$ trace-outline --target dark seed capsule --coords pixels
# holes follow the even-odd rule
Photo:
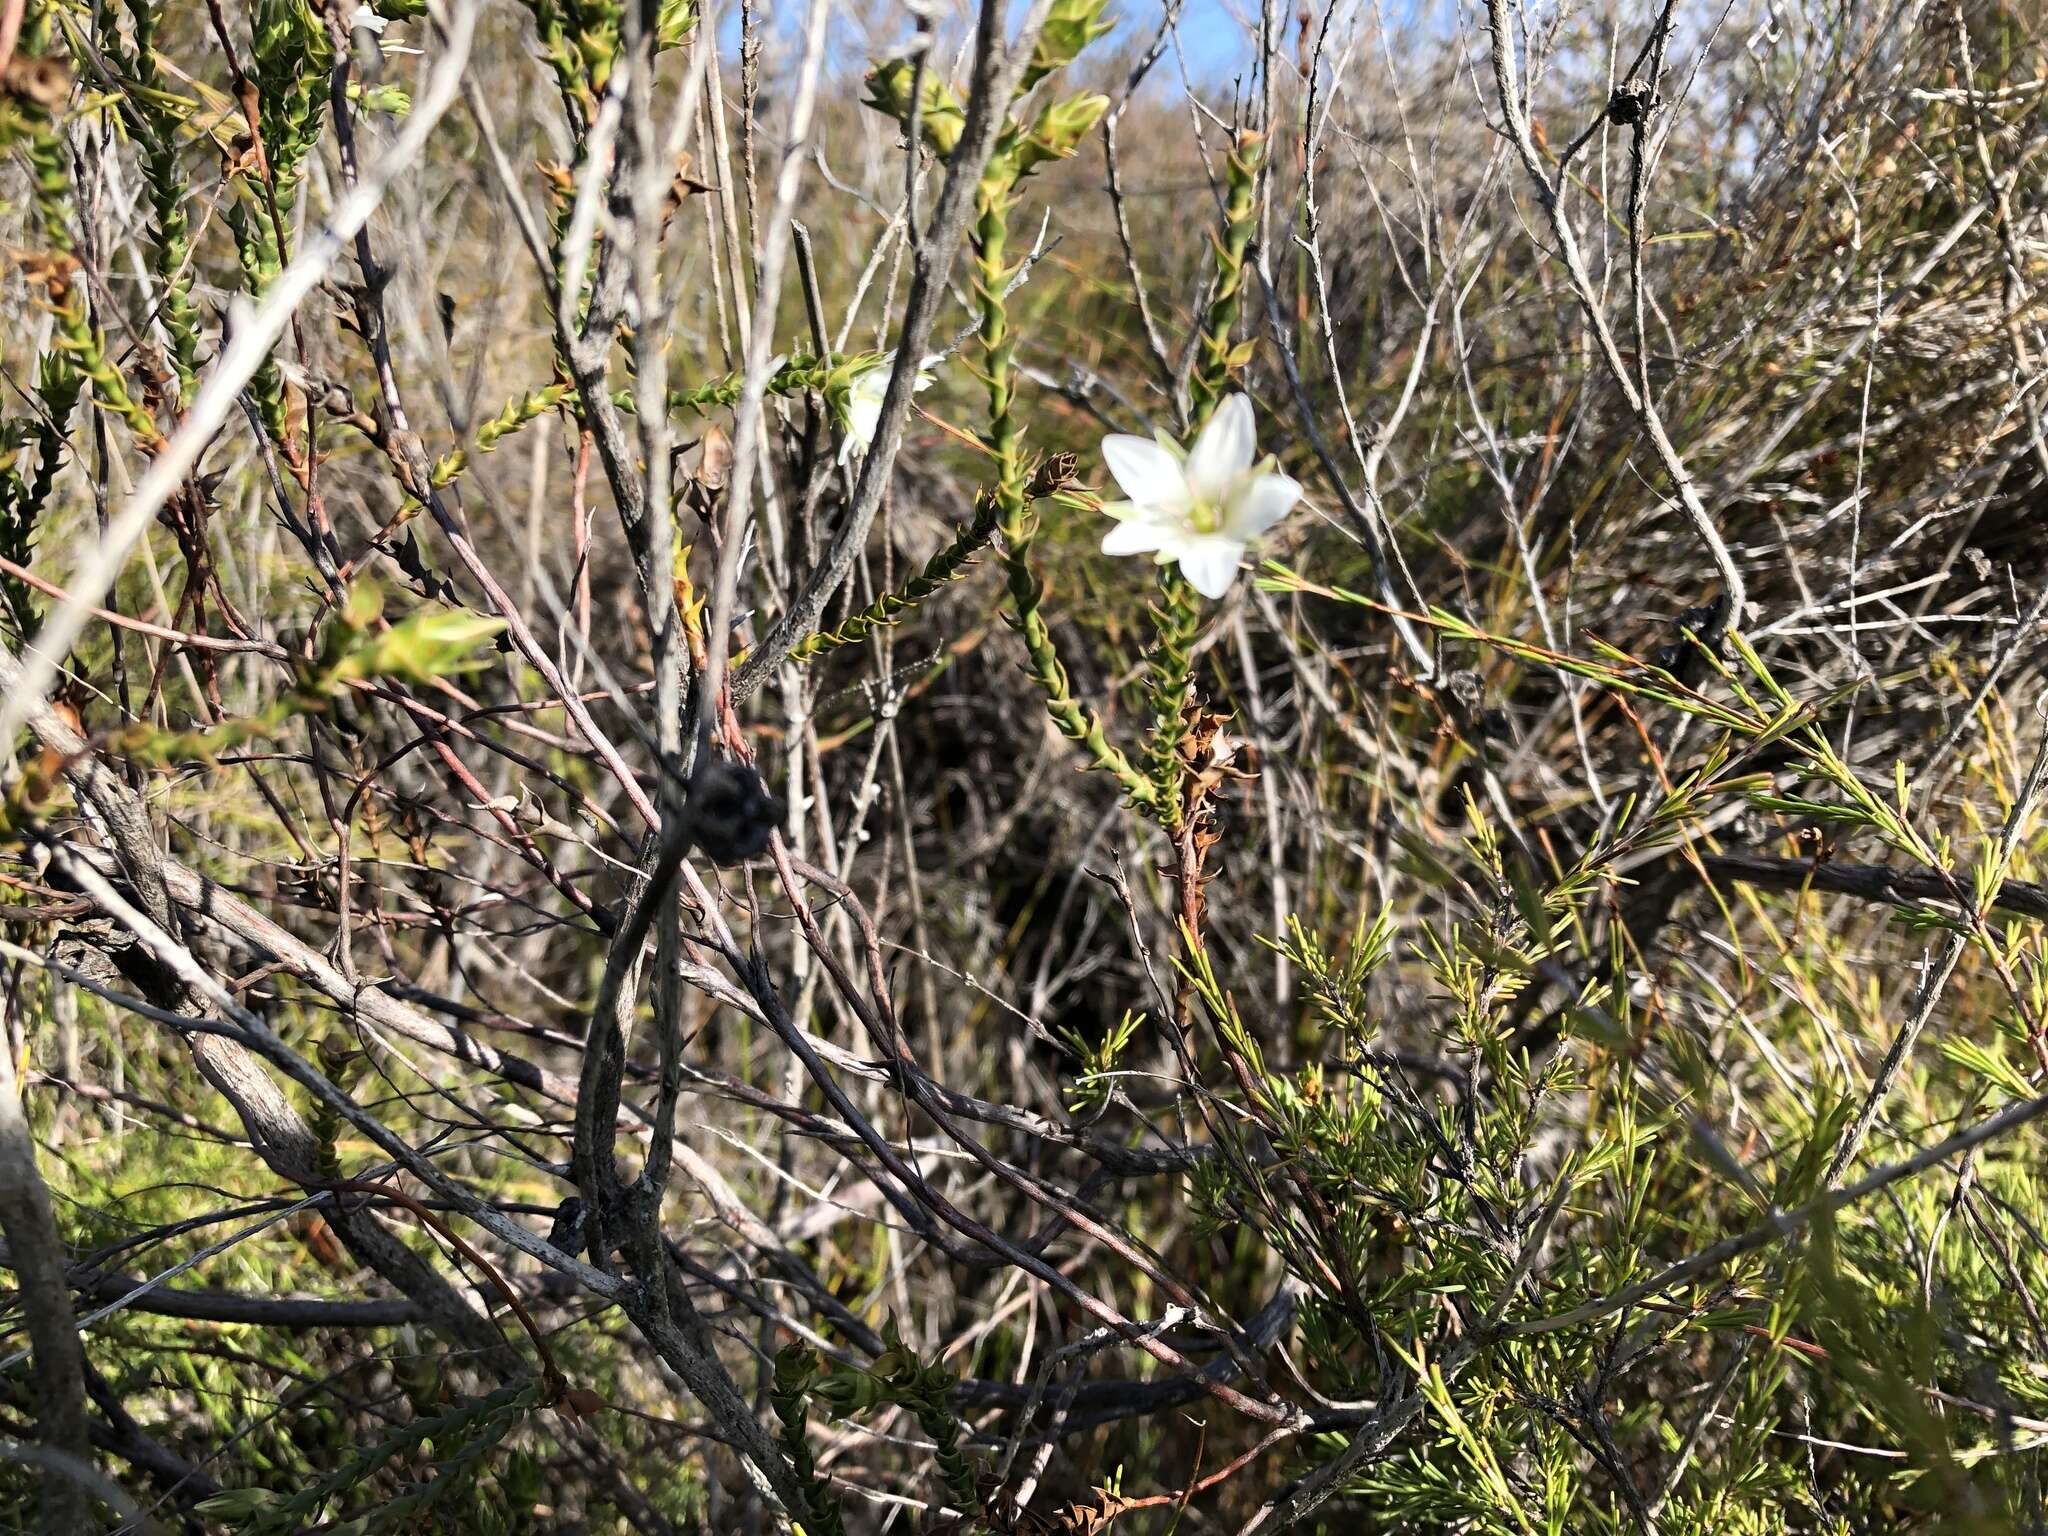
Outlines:
[[[727,867],[764,853],[785,809],[780,801],[768,792],[757,770],[748,764],[716,761],[704,765],[693,779],[687,807],[695,846],[716,864]]]
[[[1610,122],[1623,126],[1632,126],[1646,119],[1658,103],[1655,93],[1645,87],[1624,86],[1614,91],[1607,106],[1606,114]]]

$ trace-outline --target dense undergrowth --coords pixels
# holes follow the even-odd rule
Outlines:
[[[1304,8],[1245,15],[1068,0],[971,12],[614,2],[0,4],[0,734],[0,942],[8,1049],[0,1103],[0,1531],[563,1532],[2036,1532],[2048,1528],[2048,1270],[2044,631],[2048,553],[2042,17],[2031,5]]]

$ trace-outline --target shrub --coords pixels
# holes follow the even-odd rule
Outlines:
[[[1109,9],[1096,0],[942,13],[565,0],[63,4],[0,5],[5,410],[0,412],[0,883],[8,1047],[0,1090],[0,1530],[688,1531],[2038,1532],[2048,1417],[2043,780],[2043,39],[2026,7],[1662,10]]]

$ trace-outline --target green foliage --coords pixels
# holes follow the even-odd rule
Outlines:
[[[365,1514],[327,1527],[350,1536],[368,1536],[417,1528],[415,1523],[450,1498],[464,1500],[471,1516],[492,1508],[479,1500],[478,1478],[482,1462],[535,1411],[541,1391],[534,1383],[520,1383],[418,1418],[356,1452],[330,1474],[287,1496],[261,1489],[233,1489],[201,1504],[200,1511],[220,1520],[233,1520],[236,1536],[287,1536],[321,1517],[332,1502],[400,1459],[425,1458],[426,1473]],[[487,1517],[470,1522],[480,1536],[500,1536],[512,1527]]]
[[[813,634],[791,650],[790,660],[800,662],[847,646],[858,645],[877,629],[897,626],[925,600],[967,573],[974,556],[987,546],[996,528],[996,504],[992,498],[983,496],[973,517],[901,587],[883,594],[834,629]]]
[[[194,255],[186,196],[188,190],[178,154],[178,139],[184,123],[165,85],[156,45],[161,8],[149,0],[127,0],[126,11],[132,25],[132,47],[123,44],[111,7],[103,13],[99,40],[103,55],[122,71],[130,87],[124,98],[124,110],[132,114],[137,133],[141,167],[156,228],[156,267],[163,280],[161,320],[170,341],[170,360],[176,373],[180,403],[189,402],[195,388],[200,318],[192,294]]]
[[[825,1479],[819,1475],[807,1430],[808,1401],[817,1391],[820,1378],[816,1353],[806,1344],[794,1341],[776,1354],[770,1400],[783,1429],[780,1443],[807,1495],[816,1536],[843,1536],[844,1525],[837,1498]]]
[[[1077,1115],[1093,1115],[1108,1105],[1117,1090],[1115,1080],[1120,1063],[1136,1038],[1145,1021],[1144,1013],[1127,1011],[1099,1040],[1092,1040],[1073,1028],[1062,1031],[1062,1040],[1077,1062],[1066,1096],[1067,1104]]]
[[[1019,91],[1028,91],[1042,79],[1074,63],[1086,48],[1113,30],[1116,22],[1107,12],[1106,0],[1053,0],[1047,11],[1031,58],[1021,78]]]
[[[477,646],[505,631],[504,620],[465,612],[422,610],[354,643],[340,636],[364,637],[381,613],[381,599],[374,587],[358,587],[345,624],[329,647],[315,681],[316,690],[327,691],[352,681],[392,677],[419,684],[479,670],[490,663],[472,654]]]
[[[1227,160],[1222,228],[1215,240],[1217,272],[1199,342],[1200,352],[1189,378],[1190,422],[1198,427],[1206,421],[1227,388],[1228,380],[1251,359],[1254,344],[1249,340],[1239,343],[1232,339],[1240,316],[1247,275],[1246,257],[1257,226],[1255,195],[1265,145],[1261,135],[1248,132],[1240,134]]]
[[[1045,103],[1029,125],[1013,121],[998,142],[987,176],[1014,184],[1049,163],[1074,156],[1083,137],[1093,129],[1109,106],[1108,97],[1086,93]]]
[[[1424,94],[1471,75],[1463,48],[1373,75],[1365,10],[1266,38],[1234,94],[1143,75],[1148,15],[1056,0],[1000,122],[931,344],[974,381],[924,398],[856,578],[835,592],[761,702],[665,694],[651,667],[668,579],[701,648],[705,558],[737,557],[733,647],[756,645],[841,544],[844,478],[829,457],[894,366],[889,339],[929,216],[967,123],[952,28],[856,82],[829,49],[809,139],[789,144],[783,19],[745,6],[696,121],[670,123],[700,14],[688,0],[653,7],[654,133],[675,182],[658,231],[631,228],[623,0],[536,0],[480,29],[466,90],[369,227],[376,281],[345,251],[152,525],[63,665],[60,704],[213,905],[180,914],[195,957],[309,1066],[271,1079],[320,1180],[390,1168],[312,1069],[500,1222],[479,1239],[582,1393],[506,1380],[427,1321],[279,1328],[118,1307],[85,1328],[102,1448],[141,1435],[230,1490],[167,1512],[235,1534],[768,1528],[775,1517],[676,1359],[713,1362],[806,1496],[808,1536],[916,1519],[938,1532],[1239,1529],[1303,1489],[1333,1494],[1300,1530],[1697,1536],[2032,1530],[2048,1479],[2048,1211],[2037,1122],[1906,1178],[1898,1160],[2043,1094],[2048,1012],[2030,698],[2042,662],[2018,618],[2032,599],[2043,77],[2036,19],[2008,6],[1878,35],[1858,12],[1731,17],[1744,72],[1657,56],[1663,104],[1607,98],[1611,38],[1571,27],[1522,31],[1565,215],[1585,231],[1607,315],[1750,574],[1763,609],[1711,642],[1668,496],[1572,305],[1540,196],[1498,181],[1494,108],[1444,116]],[[373,165],[446,41],[422,0],[381,0],[383,76],[314,0],[205,7],[30,5],[0,108],[14,332],[0,439],[0,557],[61,589],[185,416],[239,306],[266,293],[341,186],[335,110]],[[384,1304],[422,1271],[510,1316],[466,1255],[402,1220],[375,1276],[202,1071],[207,1042],[67,982],[153,998],[162,976],[20,834],[107,848],[107,818],[62,796],[68,762],[24,735],[5,783],[6,1022],[83,1314],[105,1275],[153,1276],[158,1292]],[[1074,478],[1098,433],[1158,422],[1184,441],[1239,389],[1306,496],[1250,604],[1104,572],[1099,503]],[[670,707],[782,783],[786,864],[691,874],[643,958],[613,946],[639,900]],[[678,439],[739,406],[752,319],[774,331],[746,526],[721,475],[654,474],[631,372],[657,343]],[[611,1246],[570,1221],[583,1068],[617,1088],[599,1107],[664,1242]],[[594,1056],[590,1001],[617,967],[647,989],[658,1030]],[[1634,241],[1627,110],[1672,133]],[[21,656],[58,598],[3,573],[0,637]],[[675,548],[646,557],[612,512],[669,483]],[[812,237],[763,295],[784,171]],[[678,1100],[691,1166],[661,1190],[646,1133]],[[583,196],[595,222],[582,291],[548,314]],[[533,194],[550,244],[528,271],[507,203]],[[914,688],[870,675],[888,630],[918,652]],[[0,1377],[0,1431],[34,1426],[21,1370]],[[505,591],[546,653],[500,645]],[[108,1474],[141,1490],[162,1467],[105,1451]],[[452,525],[497,581],[441,558]],[[299,942],[226,924],[229,896]],[[33,1485],[0,1467],[0,1527]]]
[[[620,57],[625,13],[623,0],[526,0],[534,21],[541,53],[553,72],[563,100],[582,129],[593,119]],[[679,48],[693,32],[699,14],[694,0],[660,0],[656,17],[656,46],[663,51]]]
[[[961,1424],[946,1400],[956,1378],[936,1363],[928,1363],[891,1331],[888,1348],[867,1369],[835,1370],[806,1383],[809,1393],[837,1417],[852,1417],[888,1404],[909,1409],[934,1446],[934,1460],[948,1499],[960,1510],[975,1510],[980,1504],[979,1479],[974,1461],[961,1449]]]
[[[1035,504],[1055,488],[1034,484],[1017,397],[1019,379],[1008,305],[1009,289],[1022,270],[1008,259],[1009,222],[1021,183],[1043,165],[1068,157],[1107,107],[1106,97],[1083,93],[1046,103],[1029,124],[1007,114],[995,148],[975,187],[975,215],[970,234],[977,331],[987,395],[987,424],[981,438],[996,468],[992,501],[1005,555],[1010,621],[1022,640],[1031,674],[1060,733],[1080,744],[1091,765],[1111,774],[1130,803],[1170,814],[1160,796],[1161,775],[1144,772],[1110,741],[1099,715],[1078,701],[1042,608],[1043,583],[1032,567],[1032,549],[1039,532]],[[915,88],[920,129],[933,149],[949,154],[965,124],[958,94],[910,61],[897,59],[869,72],[869,105],[910,127]],[[1101,0],[1062,0],[1049,14],[1019,93],[1072,62],[1087,42],[1109,30]]]
[[[866,76],[867,104],[875,110],[896,119],[908,134],[914,117],[923,143],[941,157],[951,155],[965,127],[965,103],[955,90],[928,66],[921,68],[918,60],[899,58],[875,66]]]
[[[34,558],[37,531],[62,464],[69,423],[84,381],[61,350],[46,353],[38,362],[37,397],[40,413],[32,422],[9,421],[0,431],[5,454],[0,454],[0,556],[26,568]],[[32,634],[39,620],[40,601],[32,588],[17,576],[0,575],[0,596],[5,598],[5,618],[15,641]],[[23,471],[22,458],[33,447],[33,468]]]

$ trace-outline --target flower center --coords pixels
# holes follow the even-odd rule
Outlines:
[[[1200,534],[1214,534],[1220,530],[1223,520],[1223,508],[1219,502],[1197,499],[1190,507],[1189,522],[1193,531]]]

